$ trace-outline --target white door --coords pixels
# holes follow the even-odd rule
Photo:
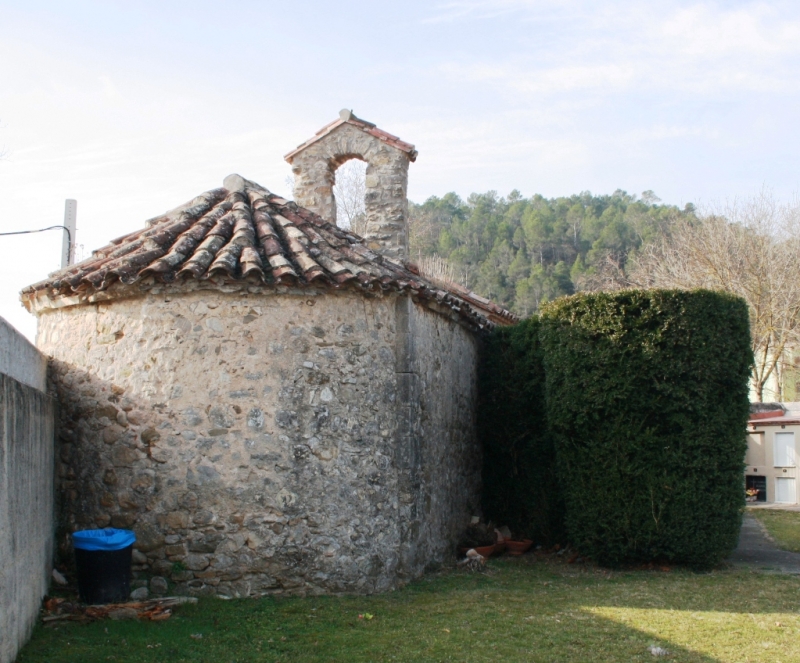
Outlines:
[[[793,467],[796,465],[795,454],[795,441],[793,432],[781,432],[774,435],[774,467]]]
[[[782,478],[780,477],[775,479],[776,488],[775,495],[775,502],[780,503],[790,503],[792,504],[797,502],[796,487],[794,478]]]

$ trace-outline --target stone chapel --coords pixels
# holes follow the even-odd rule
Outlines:
[[[413,146],[346,111],[286,157],[297,179],[293,203],[238,175],[96,251],[91,257],[23,290],[21,300],[38,318],[38,348],[51,357],[50,376],[61,410],[57,471],[61,542],[75,529],[114,526],[136,531],[135,583],[153,590],[238,597],[271,593],[369,593],[393,589],[452,556],[457,538],[479,507],[480,451],[475,431],[476,367],[481,334],[494,326],[515,322],[513,315],[463,287],[426,278],[408,259],[407,170],[418,154]],[[337,226],[333,187],[336,169],[351,157],[365,160],[367,231],[363,238]]]

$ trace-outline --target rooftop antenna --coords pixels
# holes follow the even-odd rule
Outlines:
[[[77,201],[73,199],[65,199],[64,226],[65,231],[63,235],[62,246],[61,269],[73,264],[75,259],[76,233]]]

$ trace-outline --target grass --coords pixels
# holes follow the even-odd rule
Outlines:
[[[766,509],[748,509],[748,513],[758,519],[766,528],[778,547],[784,550],[795,552],[800,552],[800,512]]]
[[[800,661],[800,578],[728,569],[700,575],[683,570],[611,572],[601,569],[567,565],[558,558],[527,556],[517,560],[492,560],[486,575],[452,571],[424,578],[399,591],[377,596],[359,597],[269,598],[226,601],[208,598],[181,608],[166,622],[97,622],[90,624],[61,623],[58,627],[38,626],[16,663],[171,662],[229,663],[291,661],[315,662],[420,661],[557,661],[561,662],[674,661],[685,662]],[[651,644],[665,647],[671,654],[655,659],[647,649]],[[368,612],[374,619],[358,619]]]

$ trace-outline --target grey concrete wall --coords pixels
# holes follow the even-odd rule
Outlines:
[[[0,374],[0,663],[10,663],[30,635],[39,611],[41,599],[48,589],[54,545],[54,402],[43,393],[4,374]],[[13,361],[10,369],[17,374],[35,376],[38,368],[29,366],[15,367]],[[15,341],[15,346],[23,350],[16,361],[28,363],[30,355],[25,344]]]
[[[42,392],[46,391],[46,382],[47,360],[32,344],[4,319],[0,316],[0,372],[22,383]]]

